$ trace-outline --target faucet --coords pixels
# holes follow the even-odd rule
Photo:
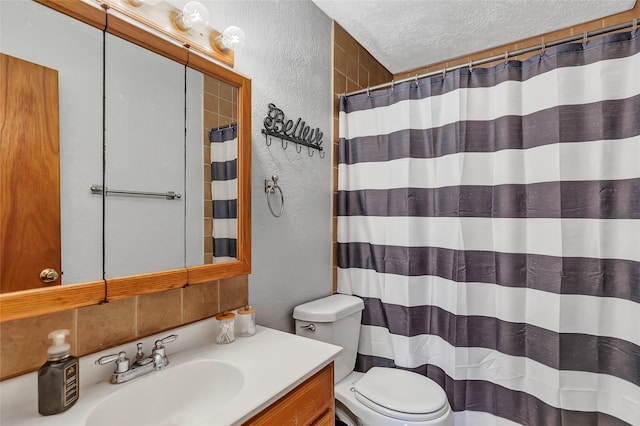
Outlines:
[[[174,334],[166,337],[160,340],[155,341],[155,345],[150,355],[146,357],[142,350],[143,342],[137,343],[137,351],[134,362],[131,364],[126,352],[122,351],[117,354],[103,356],[96,360],[94,364],[103,365],[115,361],[116,368],[112,375],[110,382],[114,384],[123,383],[146,374],[152,371],[160,370],[169,364],[164,345],[176,340],[178,336]]]

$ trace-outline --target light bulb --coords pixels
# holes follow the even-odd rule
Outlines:
[[[223,33],[216,37],[215,41],[216,47],[225,52],[227,49],[238,50],[243,47],[246,39],[245,35],[242,29],[236,26],[228,26],[223,32]]]
[[[181,13],[176,16],[175,23],[181,30],[186,31],[192,29],[199,31],[205,29],[209,22],[209,13],[206,7],[199,2],[191,1],[185,5]]]

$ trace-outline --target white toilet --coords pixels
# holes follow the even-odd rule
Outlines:
[[[295,307],[293,314],[296,325],[296,334],[344,347],[335,361],[335,384],[336,414],[339,420],[350,426],[453,426],[453,414],[443,389],[435,382],[419,374],[399,369],[375,367],[364,373],[354,372],[362,311],[364,307],[363,301],[355,296],[337,294],[309,302]]]

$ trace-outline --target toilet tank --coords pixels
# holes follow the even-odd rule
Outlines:
[[[293,314],[295,321],[296,334],[306,337],[337,345],[343,348],[335,360],[334,382],[339,382],[354,369],[356,358],[359,337],[361,317],[364,306],[362,299],[349,295],[335,294],[330,296],[312,301],[295,307]]]

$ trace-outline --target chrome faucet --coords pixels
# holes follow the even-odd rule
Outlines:
[[[155,370],[160,370],[169,364],[164,345],[177,339],[178,335],[171,335],[159,340],[155,341],[155,345],[150,356],[145,356],[142,350],[143,343],[137,343],[137,351],[135,360],[132,364],[124,351],[114,354],[101,357],[94,364],[103,365],[115,361],[116,368],[112,375],[110,382],[114,384],[123,383],[146,374]]]

